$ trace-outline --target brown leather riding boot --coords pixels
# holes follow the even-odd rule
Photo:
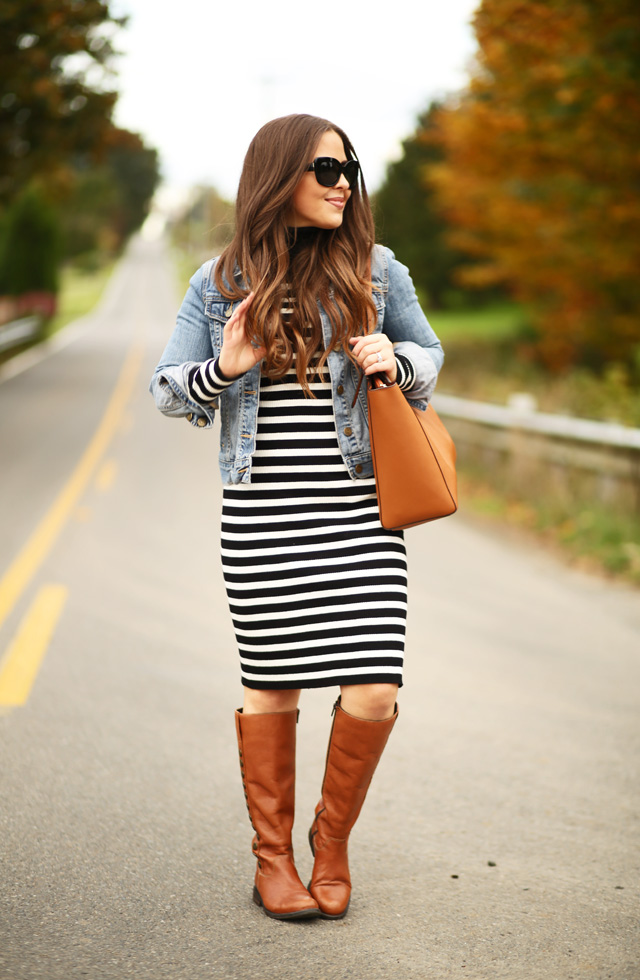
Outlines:
[[[242,777],[249,816],[254,830],[253,849],[257,862],[253,899],[271,918],[282,919],[308,918],[319,915],[318,906],[301,881],[294,865],[291,835],[294,817],[295,789],[295,758],[297,710],[279,713],[244,714],[240,708],[235,714]]]
[[[375,770],[397,717],[397,705],[392,717],[381,721],[368,721],[353,716],[342,710],[339,698],[334,707],[334,719],[330,737],[321,799],[316,808],[314,821],[309,834],[310,845],[315,858],[309,891],[318,904],[323,918],[340,919],[346,914],[350,900],[351,888],[347,852],[349,835],[358,817]]]

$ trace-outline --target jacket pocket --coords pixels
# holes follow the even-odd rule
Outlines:
[[[224,328],[230,317],[233,311],[234,303],[231,301],[225,301],[219,297],[207,297],[205,300],[205,306],[204,310],[208,320],[212,346],[215,357],[219,356],[223,341]]]

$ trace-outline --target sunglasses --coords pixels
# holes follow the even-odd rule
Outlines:
[[[329,157],[317,157],[307,168],[307,172],[314,171],[317,182],[324,187],[332,187],[336,185],[340,179],[343,173],[351,189],[356,182],[360,168],[358,160],[349,160],[342,164],[336,159]]]

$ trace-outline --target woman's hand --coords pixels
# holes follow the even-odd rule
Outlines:
[[[252,291],[236,308],[224,328],[223,337],[223,342],[218,361],[219,366],[224,375],[231,378],[243,374],[250,369],[264,357],[267,350],[263,347],[254,347],[247,338],[246,331],[246,315],[255,295]]]
[[[354,354],[359,365],[366,375],[377,373],[384,373],[392,384],[397,378],[397,365],[393,345],[387,336],[381,333],[375,333],[360,337],[350,339]]]

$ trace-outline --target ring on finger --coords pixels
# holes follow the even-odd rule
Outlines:
[[[383,360],[383,357],[380,351],[379,350],[376,354],[378,364],[379,362],[380,364]]]

